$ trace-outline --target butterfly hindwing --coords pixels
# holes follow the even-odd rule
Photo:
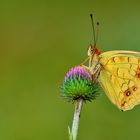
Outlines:
[[[101,54],[100,57],[100,61],[99,61],[102,67],[102,69],[100,72],[99,79],[98,77],[99,83],[100,83],[111,101],[118,106],[119,109],[123,110],[123,111],[132,109],[135,105],[140,104],[140,53],[136,52],[126,51],[109,51],[111,52],[106,52]]]

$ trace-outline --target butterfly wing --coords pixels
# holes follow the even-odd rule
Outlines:
[[[123,111],[132,109],[135,105],[140,104],[140,52],[124,51],[108,51],[110,52],[106,52],[102,53],[99,57],[100,57],[99,63],[101,64],[102,68],[100,72],[100,74],[98,78],[99,82],[105,91],[105,92],[113,104],[117,105],[117,107]]]

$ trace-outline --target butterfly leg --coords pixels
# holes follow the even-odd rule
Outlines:
[[[84,67],[86,69],[91,72],[90,68],[87,66],[81,64],[80,66]]]
[[[101,66],[102,65],[98,64],[96,66],[92,71],[93,75],[92,73],[92,78],[94,82],[97,82],[97,80],[101,70]]]
[[[100,74],[101,66],[99,63],[96,67],[97,68],[90,67],[84,66],[86,65],[80,65],[83,67],[89,71],[90,71],[90,74],[91,72],[93,82],[96,82],[99,75]]]

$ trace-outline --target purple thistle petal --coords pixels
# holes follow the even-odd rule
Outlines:
[[[89,79],[91,80],[91,76],[88,70],[87,71],[84,67],[80,66],[75,66],[77,67],[72,68],[67,74],[65,78],[65,82],[68,78],[69,79],[76,75],[77,76]]]

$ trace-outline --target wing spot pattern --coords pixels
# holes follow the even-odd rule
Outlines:
[[[140,78],[140,66],[138,66],[137,69],[137,78]]]
[[[138,89],[134,86],[132,87],[134,92],[135,91]]]
[[[131,91],[129,89],[125,91],[125,95],[128,96],[132,95],[131,94]]]
[[[115,58],[114,60],[115,57],[112,58],[112,59],[115,64]]]
[[[138,65],[137,70],[140,71],[140,66],[139,67]]]
[[[137,77],[140,78],[140,73],[137,73]]]
[[[127,102],[125,100],[121,105],[121,107],[124,107]]]
[[[114,56],[114,61],[117,63],[128,63],[129,61],[128,57],[120,56],[116,56],[115,58]]]

